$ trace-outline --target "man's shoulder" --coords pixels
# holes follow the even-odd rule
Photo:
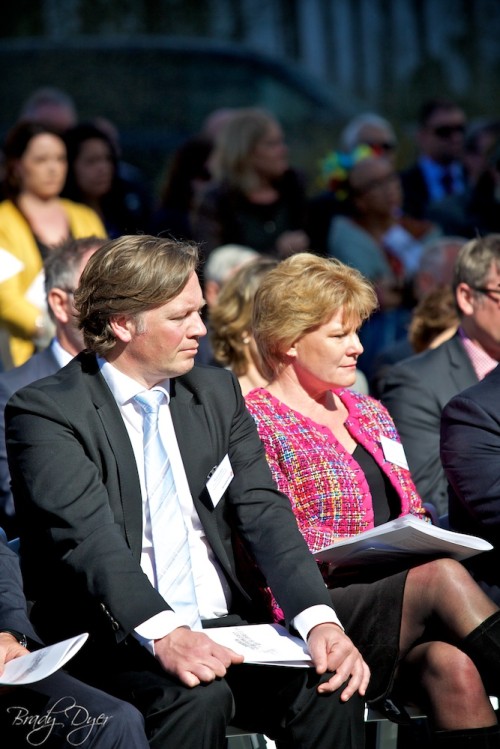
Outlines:
[[[483,379],[460,392],[451,399],[450,403],[454,405],[460,402],[469,401],[474,403],[489,412],[497,414],[500,418],[500,411],[498,394],[500,391],[500,363]]]
[[[181,388],[201,395],[213,393],[229,393],[229,389],[234,391],[234,376],[229,370],[216,366],[196,364],[189,372],[176,378],[174,387],[182,386]]]
[[[56,372],[59,368],[58,363],[51,351],[47,348],[31,357],[23,364],[0,374],[0,401],[4,396],[8,397],[17,390],[27,385]]]
[[[418,161],[416,161],[405,168],[401,170],[400,174],[401,180],[405,183],[412,183],[419,182],[422,186],[425,185],[425,178],[421,167]]]
[[[411,356],[398,362],[391,368],[391,372],[397,373],[414,373],[420,375],[436,368],[441,368],[451,363],[453,357],[459,357],[466,361],[467,355],[460,341],[459,336],[455,336],[436,347]]]
[[[66,366],[56,370],[52,373],[26,384],[18,390],[16,394],[37,391],[42,391],[46,393],[56,390],[58,399],[62,399],[74,397],[74,391],[80,389],[84,382],[86,375],[97,375],[99,371],[94,354],[80,354],[69,362]]]

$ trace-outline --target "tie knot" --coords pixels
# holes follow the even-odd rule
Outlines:
[[[146,414],[158,413],[159,407],[165,398],[165,394],[162,390],[155,389],[143,391],[135,396],[135,399],[139,404]]]

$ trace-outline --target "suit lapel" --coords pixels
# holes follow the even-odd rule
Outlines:
[[[170,408],[177,439],[193,501],[210,546],[228,575],[235,579],[233,570],[223,542],[218,522],[225,525],[222,515],[214,511],[214,506],[206,488],[206,484],[211,470],[220,463],[225,454],[219,454],[214,425],[209,425],[205,406],[193,394],[180,379],[171,381],[171,395]],[[221,445],[220,452],[224,449]]]
[[[120,499],[123,513],[124,530],[129,546],[136,558],[140,559],[142,548],[142,499],[139,478],[134,454],[126,428],[114,398],[96,365],[96,370],[88,373],[86,380],[97,415],[101,422],[110,448],[116,461],[119,482]]]

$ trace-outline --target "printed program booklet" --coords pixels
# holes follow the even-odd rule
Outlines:
[[[10,661],[5,665],[4,670],[0,677],[0,685],[19,685],[33,683],[46,678],[58,670],[78,652],[88,638],[88,632],[40,649]]]
[[[493,546],[484,539],[444,529],[411,515],[406,515],[349,538],[340,541],[313,554],[317,561],[328,563],[332,568],[371,564],[372,563],[382,564],[415,560],[422,556],[431,558],[441,556],[450,557],[460,561],[479,553],[491,550]]]
[[[219,644],[232,649],[237,653],[244,656],[245,663],[257,663],[263,665],[275,665],[301,667],[313,665],[306,644],[301,638],[293,636],[282,626],[278,624],[257,624],[249,625],[208,628],[204,630],[205,634]]]

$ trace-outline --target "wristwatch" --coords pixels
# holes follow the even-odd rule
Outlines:
[[[4,629],[0,631],[0,634],[5,633],[11,634],[18,642],[22,647],[27,648],[28,646],[27,638],[25,634],[11,629]]]

